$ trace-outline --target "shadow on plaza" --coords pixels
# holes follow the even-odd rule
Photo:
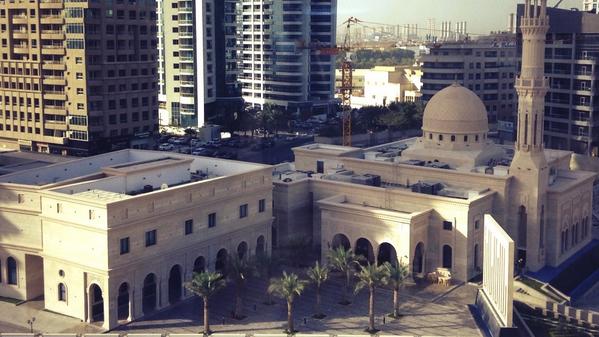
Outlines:
[[[432,301],[444,293],[453,293],[455,289],[420,286],[412,285],[400,293],[400,309],[403,316],[397,320],[386,316],[392,311],[392,291],[385,289],[377,290],[375,312],[377,327],[383,331],[399,331],[418,334],[424,330],[433,329],[445,329],[452,331],[462,328],[466,325],[466,329],[477,329],[467,306],[470,298],[462,298],[447,305]],[[265,305],[267,282],[261,279],[252,279],[247,284],[244,293],[244,313],[247,317],[239,321],[230,317],[235,303],[235,289],[231,285],[211,299],[210,323],[213,331],[223,333],[245,332],[249,331],[262,332],[280,332],[286,327],[286,303],[280,299],[275,299],[276,305]],[[338,275],[333,275],[331,280],[322,287],[322,310],[327,316],[320,320],[313,318],[315,301],[315,290],[310,285],[306,290],[294,303],[294,318],[297,330],[305,332],[346,331],[361,332],[367,326],[368,314],[368,293],[364,291],[352,297],[352,304],[346,306],[338,304],[342,297],[343,281]],[[173,307],[141,320],[119,327],[117,331],[151,331],[163,330],[171,332],[197,332],[202,330],[203,321],[202,300],[196,296]]]

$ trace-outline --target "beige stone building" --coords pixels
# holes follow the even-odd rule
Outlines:
[[[28,300],[44,295],[45,309],[91,322],[97,322],[107,329],[165,307],[190,295],[183,287],[183,282],[191,279],[194,270],[221,270],[225,265],[228,253],[244,256],[270,252],[270,238],[272,218],[272,167],[263,165],[140,150],[124,150],[111,153],[0,176],[0,296]]]
[[[389,261],[397,258],[409,263],[412,274],[417,277],[440,268],[450,269],[454,279],[465,281],[479,274],[482,269],[482,255],[484,215],[489,213],[516,242],[517,258],[523,267],[535,272],[545,266],[558,266],[591,241],[592,191],[596,173],[570,170],[571,152],[545,149],[534,155],[545,158],[547,165],[543,170],[522,165],[523,149],[497,145],[487,138],[489,130],[485,106],[473,92],[457,84],[440,91],[428,104],[424,112],[423,136],[365,149],[317,144],[294,148],[295,163],[278,166],[275,172],[274,204],[275,224],[273,244],[301,237],[311,238],[314,244],[320,246],[324,257],[327,250],[341,245],[352,248],[371,262]],[[528,174],[547,171],[546,180],[532,180]],[[534,215],[538,199],[541,203],[538,216]]]
[[[105,1],[79,0],[75,1],[55,0],[0,0],[0,39],[2,46],[0,57],[0,98],[0,147],[66,155],[90,155],[128,147],[146,148],[150,142],[149,136],[157,129],[158,110],[156,0],[127,1],[123,0]]]

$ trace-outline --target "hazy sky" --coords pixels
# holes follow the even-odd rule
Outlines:
[[[487,33],[493,30],[503,29],[507,27],[509,13],[515,12],[517,3],[524,3],[524,0],[338,0],[338,20],[340,24],[349,17],[354,16],[364,21],[398,24],[418,24],[422,29],[426,27],[427,18],[435,18],[437,29],[440,29],[440,21],[467,21],[469,33]],[[564,0],[559,8],[581,7],[583,0]],[[548,4],[553,7],[559,0],[549,0]]]

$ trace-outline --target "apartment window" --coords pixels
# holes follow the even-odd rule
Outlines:
[[[130,252],[130,244],[129,237],[124,238],[120,239],[120,253],[121,255],[126,254]]]
[[[475,229],[479,229],[480,227],[480,220],[475,220]]]
[[[76,79],[81,80],[83,79],[83,73],[77,72],[76,75]]]
[[[216,213],[210,213],[208,216],[208,227],[211,228],[215,227],[216,225]]]
[[[185,221],[185,235],[188,235],[192,233],[193,231],[193,220],[191,219]]]
[[[239,207],[239,216],[240,218],[244,218],[247,217],[248,213],[248,204],[244,204]]]
[[[451,231],[453,228],[453,223],[450,221],[443,221],[443,229],[446,230]]]
[[[260,213],[264,212],[266,207],[265,205],[266,205],[265,201],[267,200],[263,199],[260,199],[262,200],[259,200],[258,210]]]
[[[147,247],[152,246],[156,244],[157,240],[157,235],[156,230],[152,230],[145,233],[146,248]]]

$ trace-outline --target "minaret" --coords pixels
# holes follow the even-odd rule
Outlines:
[[[515,85],[518,95],[518,127],[514,158],[511,164],[510,173],[514,178],[514,182],[510,200],[511,204],[510,211],[511,224],[518,227],[512,227],[512,233],[515,237],[518,249],[518,259],[526,260],[526,268],[532,271],[537,271],[545,265],[545,216],[546,192],[549,180],[549,170],[545,156],[543,141],[545,96],[548,90],[548,81],[544,74],[544,60],[546,35],[549,29],[549,19],[546,12],[547,0],[525,0],[524,14],[521,18],[520,28],[522,33],[522,66],[520,75],[517,79]]]

